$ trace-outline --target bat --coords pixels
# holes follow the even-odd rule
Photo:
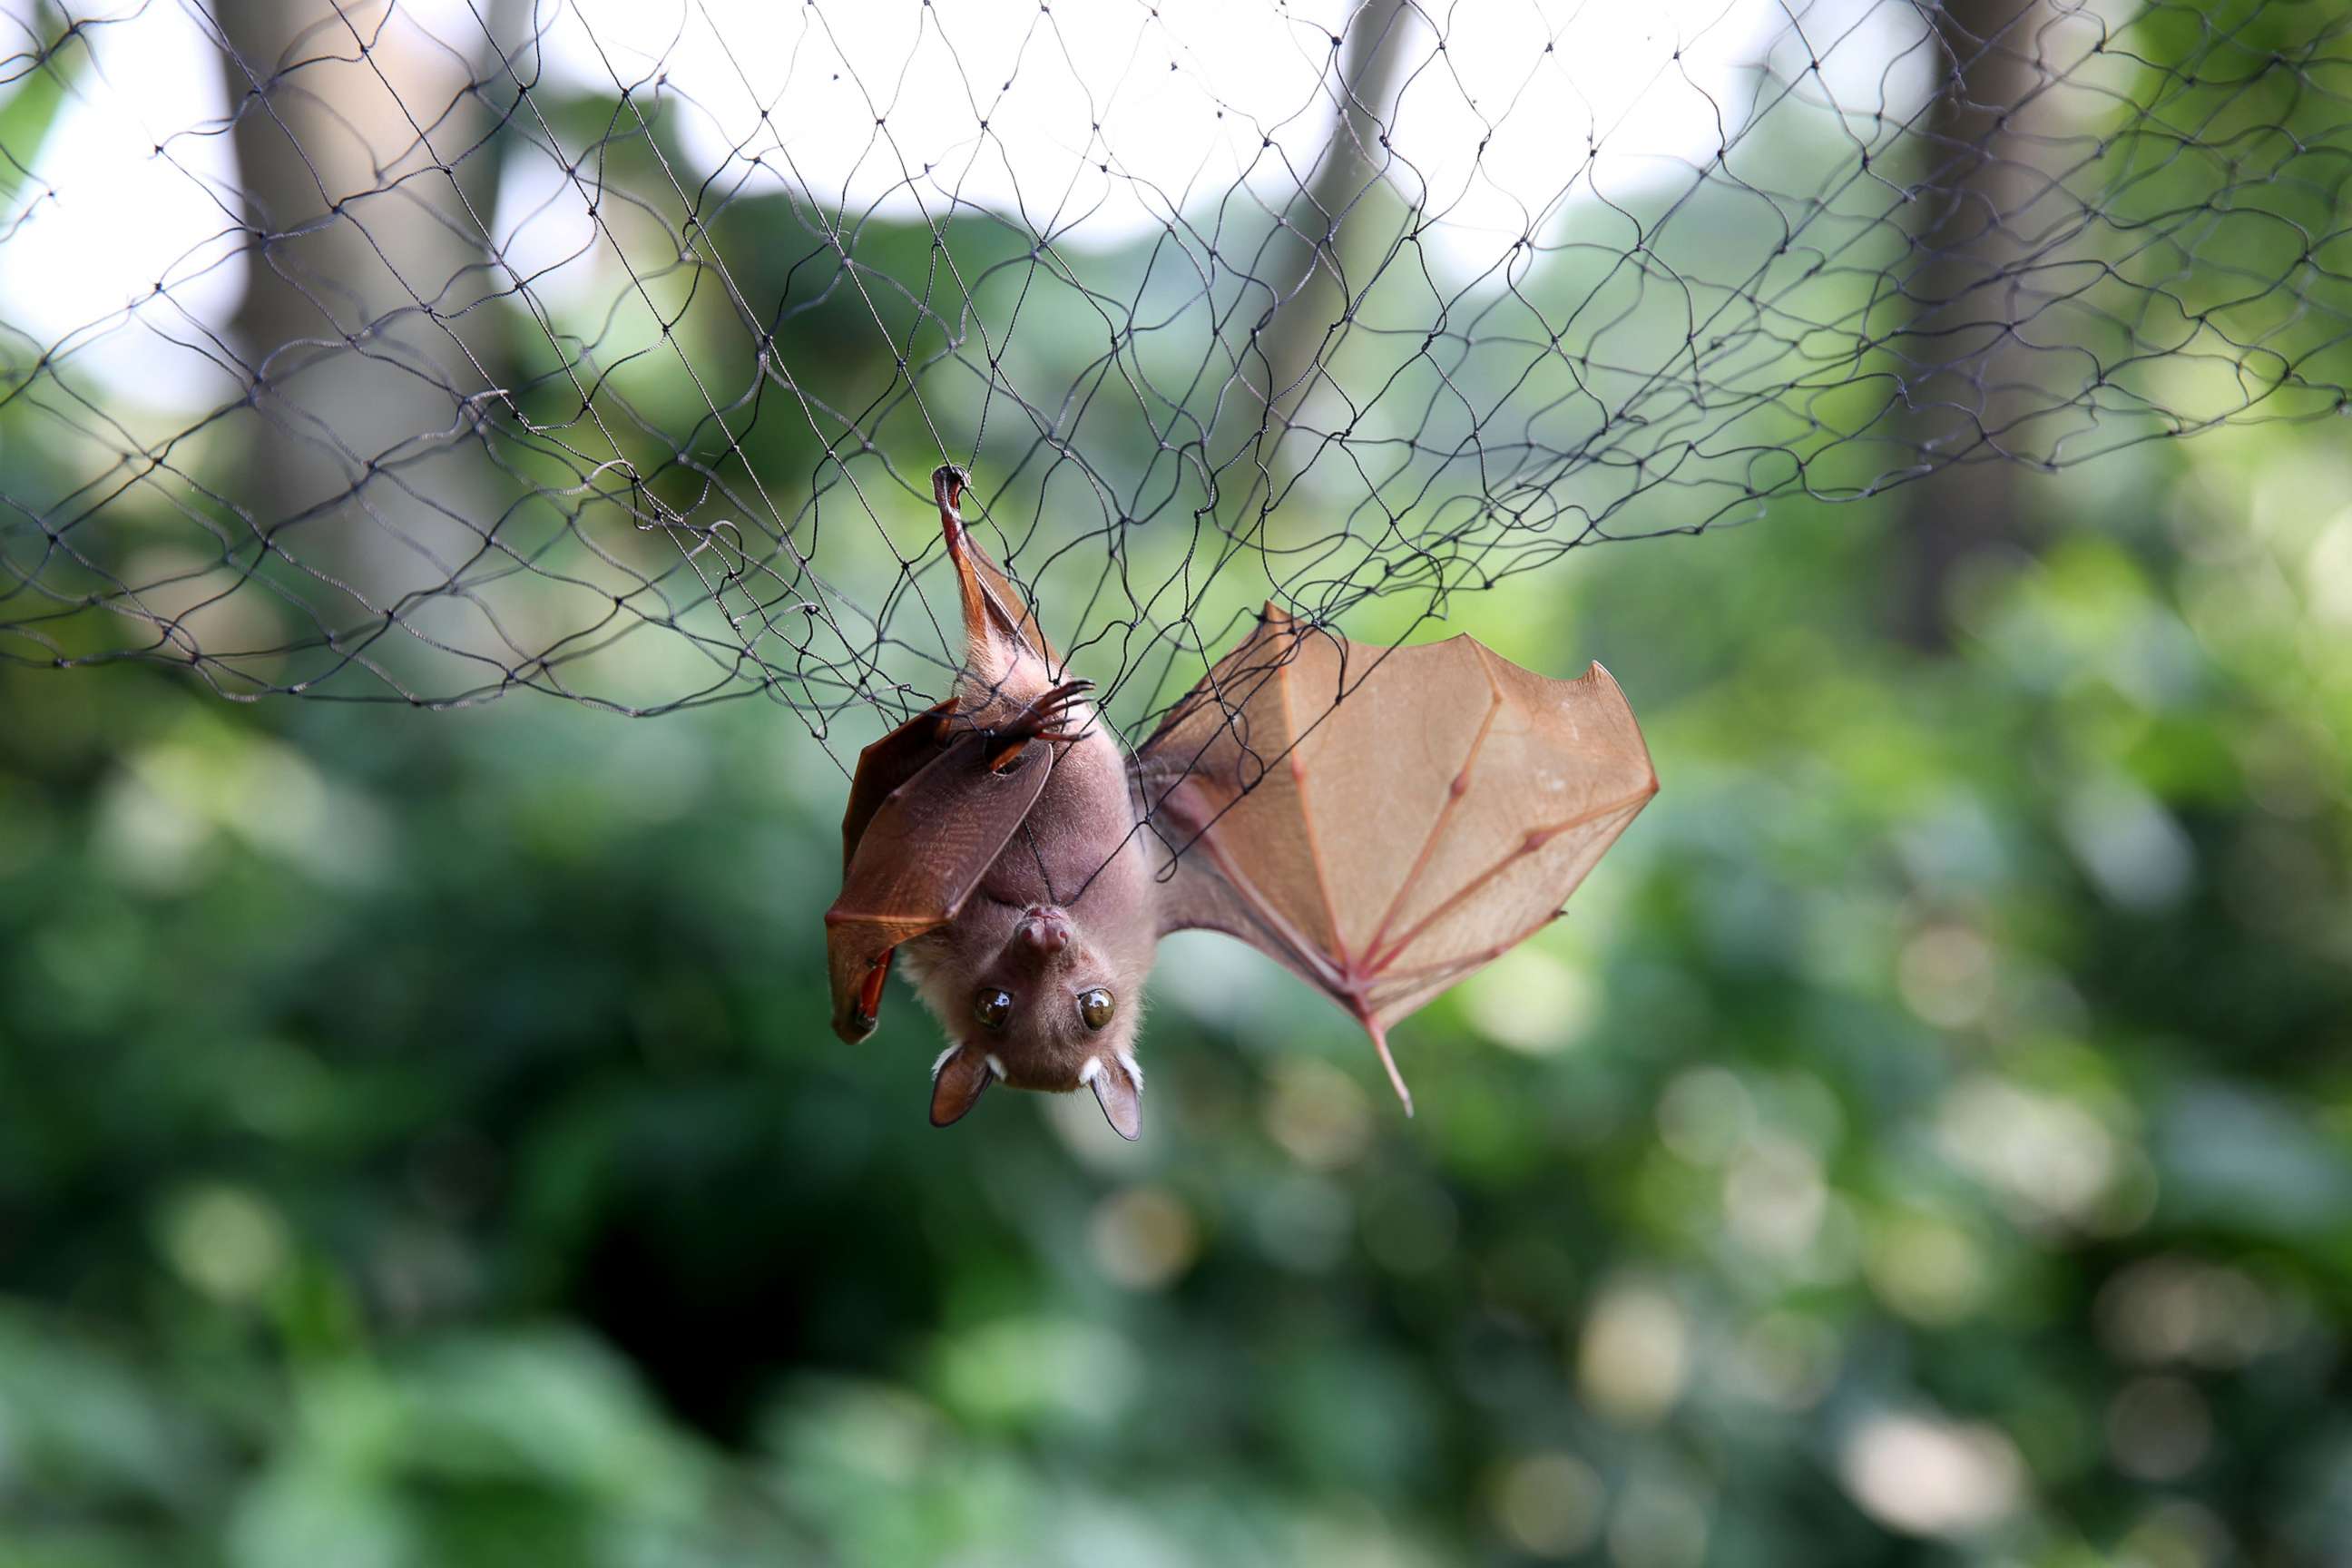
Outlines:
[[[969,475],[950,464],[933,474],[935,497],[961,605],[964,659],[950,695],[866,748],[854,773],[843,825],[844,885],[825,918],[835,1032],[852,1044],[872,1034],[895,957],[949,1037],[932,1069],[931,1122],[945,1127],[964,1116],[992,1083],[1062,1093],[1090,1087],[1118,1133],[1139,1137],[1143,1073],[1134,1055],[1144,985],[1160,936],[1182,929],[1213,929],[1252,944],[1326,994],[1366,1029],[1408,1116],[1413,1104],[1388,1043],[1393,1025],[1546,924],[1658,787],[1647,749],[1622,690],[1597,662],[1578,679],[1548,679],[1504,659],[1467,636],[1398,649],[1360,646],[1268,605],[1251,633],[1218,660],[1130,757],[1092,704],[1092,682],[1070,678],[1010,576],[972,541],[960,516]]]

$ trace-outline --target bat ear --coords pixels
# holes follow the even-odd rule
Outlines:
[[[971,1109],[993,1076],[985,1054],[965,1045],[950,1046],[933,1065],[934,1087],[930,1109],[930,1122],[936,1127],[946,1127],[960,1120]]]
[[[1122,1055],[1106,1055],[1090,1061],[1088,1079],[1110,1126],[1122,1137],[1131,1142],[1140,1137],[1141,1070]]]

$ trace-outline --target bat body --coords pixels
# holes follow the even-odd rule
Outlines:
[[[992,1081],[1060,1092],[1090,1086],[1118,1132],[1138,1136],[1142,1076],[1133,1050],[1142,991],[1160,936],[1176,929],[1213,929],[1254,944],[1328,994],[1367,1028],[1408,1112],[1412,1102],[1386,1043],[1389,1026],[1539,929],[1657,788],[1646,749],[1623,695],[1598,664],[1576,680],[1549,679],[1502,659],[1466,636],[1408,649],[1368,648],[1295,621],[1273,605],[1130,758],[1063,668],[1008,577],[965,534],[958,510],[966,477],[945,467],[933,479],[962,604],[966,658],[953,694],[862,752],[844,820],[845,887],[826,917],[835,1032],[854,1042],[871,1033],[894,954],[950,1037],[935,1067],[931,1120],[943,1126],[962,1116]]]

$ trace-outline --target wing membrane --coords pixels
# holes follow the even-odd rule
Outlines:
[[[1546,678],[1508,662],[1466,636],[1405,649],[1371,648],[1297,623],[1271,605],[1258,626],[1172,712],[1139,754],[1138,775],[1160,837],[1175,855],[1165,926],[1217,929],[1251,942],[1328,992],[1371,1033],[1402,1098],[1412,1103],[1386,1047],[1387,1028],[1548,922],[1657,787],[1636,720],[1614,679],[1597,663],[1574,680]]]

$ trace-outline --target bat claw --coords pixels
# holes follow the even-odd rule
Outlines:
[[[1034,739],[1058,745],[1066,745],[1084,738],[1091,721],[1073,728],[1068,726],[1096,682],[1080,679],[1066,681],[1046,689],[1005,722],[988,728],[987,734],[1000,743],[988,758],[991,772],[1000,772]]]
[[[953,512],[959,508],[961,493],[971,486],[971,476],[968,470],[952,462],[937,468],[932,474],[935,500],[943,511]]]
[[[941,466],[932,474],[934,494],[941,522],[943,537],[950,559],[956,563],[960,573],[969,573],[970,568],[965,563],[965,531],[960,509],[961,496],[970,486],[971,475],[964,469],[950,462]],[[971,611],[966,610],[968,621]]]

